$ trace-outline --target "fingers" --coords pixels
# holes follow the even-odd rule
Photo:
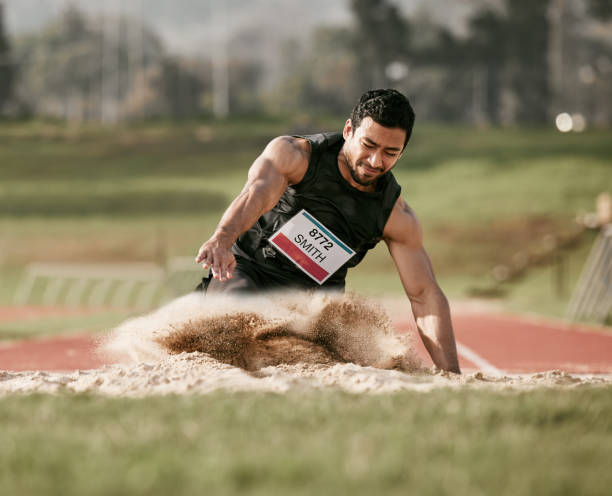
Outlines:
[[[195,263],[201,263],[203,268],[206,269],[210,268],[214,259],[214,255],[210,247],[204,244],[200,249],[195,259]]]
[[[208,269],[211,265],[208,254],[204,254],[195,259],[197,263],[202,263],[202,267],[205,269]]]
[[[231,279],[233,276],[233,272],[235,268],[236,264],[236,261],[234,257],[230,264],[227,268],[226,271],[226,275],[227,279]]]
[[[214,261],[211,268],[214,278],[218,279],[222,282],[232,278],[234,269],[236,265],[236,262],[233,254],[228,257],[220,257]]]
[[[214,278],[224,282],[227,280],[232,278],[234,269],[236,265],[236,260],[230,248],[230,250],[212,246],[208,243],[205,243],[200,249],[195,259],[196,263],[201,263],[204,269],[210,269]]]
[[[208,255],[205,243],[200,249],[195,259],[195,262],[198,263],[204,262]]]

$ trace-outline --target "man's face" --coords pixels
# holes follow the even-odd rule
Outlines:
[[[351,178],[360,186],[371,186],[384,174],[393,168],[403,151],[406,132],[400,128],[389,128],[376,123],[371,117],[366,117],[361,122],[358,128],[353,128],[351,120],[347,120],[343,132],[345,143],[343,149],[344,156],[346,160]]]

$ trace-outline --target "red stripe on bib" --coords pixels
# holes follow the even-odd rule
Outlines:
[[[274,237],[273,242],[280,248],[296,263],[304,270],[317,280],[321,281],[327,277],[329,273],[314,262],[305,254],[282,233],[279,233]]]

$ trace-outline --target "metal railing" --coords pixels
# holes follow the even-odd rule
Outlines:
[[[88,307],[150,308],[166,299],[194,288],[203,273],[192,257],[175,257],[168,260],[165,266],[149,263],[101,263],[97,264],[53,263],[33,263],[28,266],[14,294],[13,305],[27,305],[35,302],[49,306]]]
[[[592,248],[568,307],[567,318],[572,321],[585,320],[604,323],[612,311],[612,225],[606,225],[601,231]]]

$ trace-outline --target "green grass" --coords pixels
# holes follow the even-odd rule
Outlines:
[[[189,123],[174,125],[162,122],[115,129],[92,126],[77,127],[45,122],[0,125],[0,304],[8,304],[24,265],[32,261],[157,261],[167,256],[193,255],[212,232],[223,210],[244,184],[247,168],[272,136],[316,129],[329,130],[341,127],[342,121],[333,119],[305,122],[266,119]],[[594,210],[595,195],[612,186],[612,144],[607,131],[565,134],[546,129],[477,129],[419,125],[395,172],[403,188],[403,195],[418,214],[425,230],[425,244],[442,285],[452,298],[468,298],[472,288],[490,285],[490,270],[497,265],[510,263],[516,252],[537,249],[545,235],[571,231],[576,213]],[[524,279],[510,286],[504,301],[511,309],[561,316],[569,298],[569,291],[560,296],[551,287],[545,266],[529,272]],[[399,295],[403,292],[384,245],[349,275],[349,287],[359,292]],[[572,258],[572,264],[580,268],[590,248],[586,241]],[[574,283],[579,269],[568,275],[568,284]]]
[[[612,425],[609,420],[612,398],[609,388],[566,390],[538,390],[520,393],[495,393],[472,390],[439,390],[427,393],[405,392],[400,394],[356,396],[332,391],[282,395],[249,393],[136,399],[108,399],[96,396],[49,395],[15,396],[0,398],[0,483],[5,494],[90,495],[273,494],[409,494],[469,496],[476,494],[523,495],[607,495],[612,482],[609,461],[612,454]]]

